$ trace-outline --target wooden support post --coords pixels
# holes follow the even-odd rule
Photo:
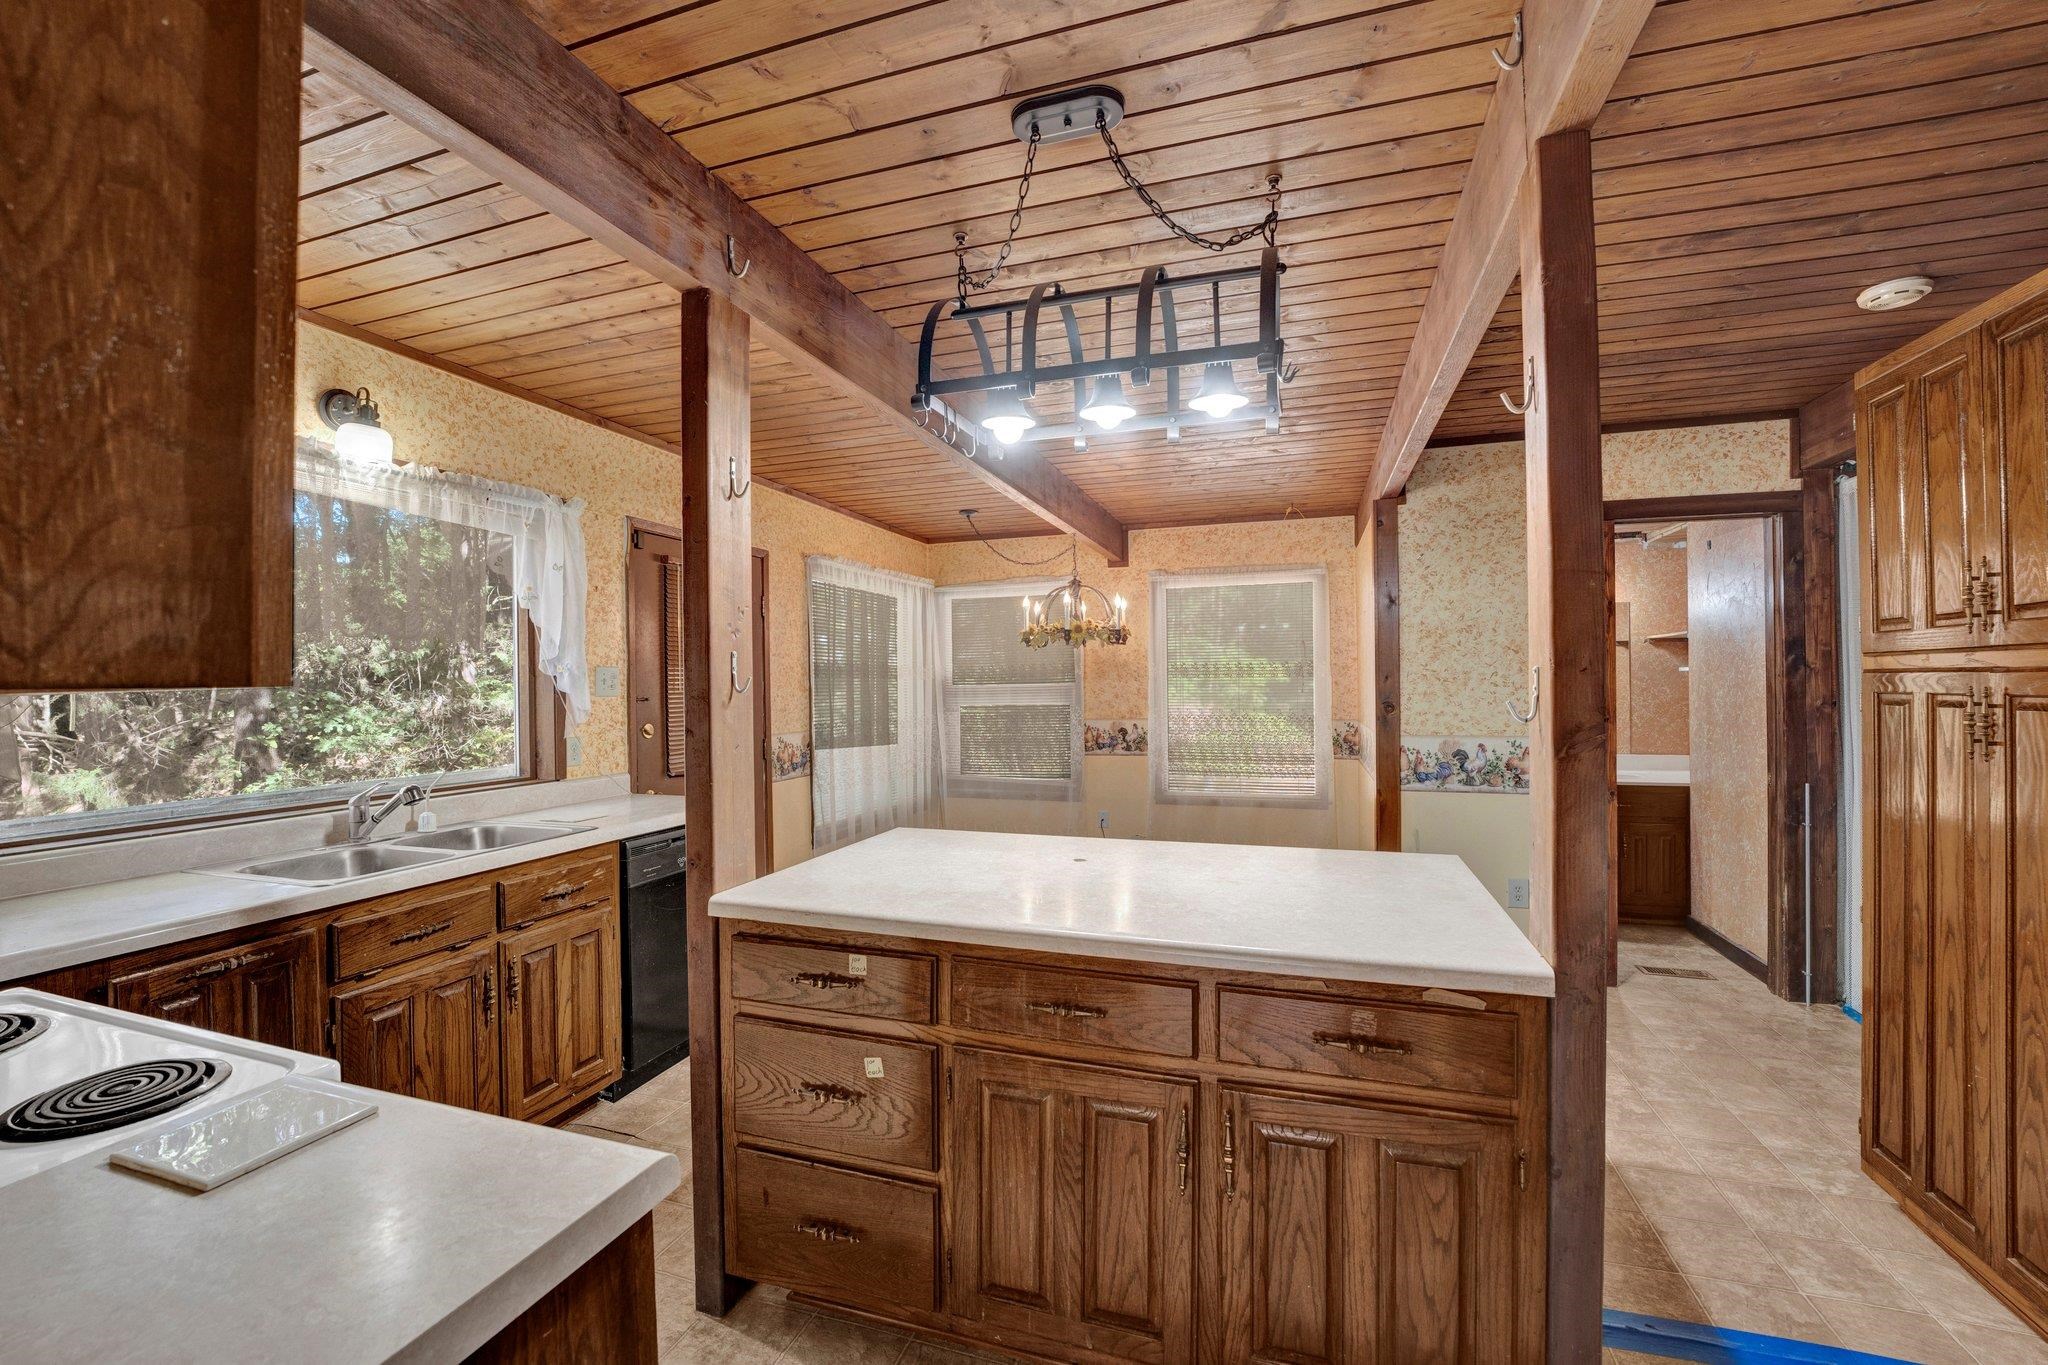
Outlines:
[[[1609,828],[1606,545],[1602,492],[1598,334],[1589,134],[1575,129],[1535,141],[1521,202],[1522,329],[1535,377],[1534,399],[1525,422],[1528,500],[1530,658],[1536,673],[1537,709],[1530,736],[1532,771],[1532,937],[1556,973],[1550,1044],[1548,1281],[1548,1360],[1597,1361],[1601,1348]]]
[[[1398,515],[1401,498],[1375,500],[1366,519],[1364,552],[1359,556],[1359,572],[1366,577],[1366,611],[1360,620],[1366,643],[1365,676],[1368,740],[1370,744],[1374,815],[1371,847],[1381,851],[1399,851],[1402,845],[1401,759],[1402,755],[1399,556],[1398,551]]]
[[[1839,870],[1838,807],[1842,751],[1840,726],[1839,571],[1834,470],[1820,467],[1802,476],[1802,514],[1797,518],[1802,538],[1804,631],[1802,709],[1786,732],[1806,739],[1801,755],[1807,792],[1808,845],[1804,852],[1812,910],[1810,953],[1812,998],[1815,1003],[1835,1003],[1842,997],[1839,975],[1839,926],[1836,911]]]
[[[749,477],[749,321],[733,304],[705,290],[688,290],[681,299],[683,605],[685,705],[686,892],[691,1022],[692,1153],[697,1307],[722,1316],[747,1286],[726,1273],[719,1011],[722,975],[715,924],[707,908],[711,895],[755,876],[751,578],[752,563],[750,498],[731,494],[734,471],[741,489]]]

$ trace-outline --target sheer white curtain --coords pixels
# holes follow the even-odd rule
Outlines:
[[[933,816],[939,785],[937,622],[933,583],[816,555],[807,560],[813,747],[812,789],[814,846],[824,850],[899,826],[925,823]]]
[[[536,627],[540,668],[563,696],[570,725],[586,721],[591,710],[586,643],[587,561],[581,520],[583,499],[563,500],[527,487],[472,476],[449,474],[425,465],[382,469],[339,461],[327,443],[303,437],[297,445],[296,487],[318,496],[335,497],[478,528],[507,536],[511,542],[514,594]]]

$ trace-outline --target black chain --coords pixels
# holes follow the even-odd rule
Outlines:
[[[1269,247],[1277,245],[1281,177],[1276,173],[1268,177],[1267,212],[1261,221],[1221,239],[1210,238],[1186,228],[1176,221],[1128,167],[1114,141],[1103,115],[1098,111],[1095,124],[1112,164],[1125,183],[1151,211],[1155,217],[1179,237],[1191,244],[1213,252],[1225,251],[1256,237],[1263,237]]]
[[[967,235],[964,231],[956,231],[956,295],[963,307],[969,291],[987,289],[995,282],[1012,253],[1027,198],[1031,187],[1035,158],[1040,142],[1040,132],[1034,121],[1027,145],[1027,153],[1019,185],[1017,201],[1009,220],[1006,236],[993,264],[985,274],[978,277],[970,275],[965,263]]]
[[[1019,567],[1040,567],[1068,557],[1076,575],[1078,573],[1077,540],[1070,539],[1069,546],[1056,551],[1045,559],[1035,560],[1025,560],[1017,558],[998,548],[974,522],[978,509],[961,509],[961,514],[978,541],[999,558]]]

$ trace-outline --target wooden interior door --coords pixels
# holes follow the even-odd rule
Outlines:
[[[684,759],[681,590],[683,561],[680,537],[674,532],[646,526],[634,526],[630,535],[627,572],[627,667],[626,689],[629,732],[629,779],[634,792],[680,795],[684,793]]]
[[[1344,1102],[1290,1098],[1225,1088],[1221,1140],[1226,1157],[1221,1242],[1223,1361],[1388,1365],[1392,1362],[1506,1362],[1516,1359],[1519,1332],[1514,1257],[1518,1220],[1513,1131],[1504,1123],[1388,1111]]]
[[[1989,849],[1991,920],[2005,936],[2002,945],[2010,994],[1998,1037],[2010,1050],[2000,1058],[1996,1085],[2011,1126],[2001,1137],[1998,1245],[1991,1261],[2016,1289],[2048,1312],[2048,671],[2001,674],[1994,679],[1988,752],[1992,797]]]
[[[109,1003],[114,1007],[278,1046],[316,1053],[324,1051],[325,992],[317,931],[307,928],[116,978],[109,983]]]
[[[1175,1365],[1194,1356],[1194,1085],[1106,1070],[963,1049],[955,1053],[952,1181],[953,1312],[985,1323],[1127,1359]]]
[[[762,876],[774,870],[773,829],[774,740],[773,735],[769,598],[769,552],[757,548],[752,551],[752,609],[754,617],[752,684],[754,700],[756,770],[754,787],[755,807],[756,873]]]
[[[334,996],[338,1056],[345,1081],[447,1104],[494,1113],[500,1111],[496,948],[487,944],[438,960],[390,981],[377,982]]]
[[[1994,1204],[1996,1099],[1993,1085],[1999,1013],[1998,938],[1986,897],[1985,833],[1990,822],[1991,769],[1974,738],[1985,686],[1978,674],[1873,674],[1867,685],[1872,820],[1865,833],[1876,853],[1865,909],[1878,1029],[1873,1041],[1874,1087],[1866,1085],[1866,1144],[1929,1212],[1971,1245],[1985,1245]]]
[[[1995,397],[1991,406],[1998,422],[1986,472],[1984,506],[1986,532],[1979,567],[1993,641],[2002,645],[2048,643],[2048,298],[2043,296],[1994,320],[1988,328],[1987,387]]]

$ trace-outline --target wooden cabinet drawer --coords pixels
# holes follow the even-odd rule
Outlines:
[[[735,1023],[731,1069],[734,1123],[739,1135],[811,1147],[824,1153],[886,1161],[928,1169],[935,1168],[936,1048],[927,1044],[894,1042],[742,1018]]]
[[[907,1182],[851,1173],[743,1148],[737,1152],[733,1177],[732,1273],[843,1301],[932,1309],[935,1305],[938,1198],[936,1189]]]
[[[849,950],[762,939],[738,938],[732,943],[731,990],[735,999],[919,1023],[933,1023],[934,961],[931,957]]]
[[[456,886],[440,885],[374,902],[335,921],[329,929],[334,979],[346,980],[490,935],[496,928],[494,886],[488,882]]]
[[[610,904],[616,895],[618,853],[615,845],[604,845],[517,868],[498,879],[499,928],[520,929],[546,918]]]
[[[1218,991],[1220,1061],[1510,1099],[1517,1090],[1517,1023],[1505,1015],[1290,994],[1225,987]]]
[[[1189,984],[1022,966],[1012,963],[959,959],[953,967],[951,993],[951,1022],[962,1028],[1181,1057],[1194,1055],[1195,1021],[1195,988]]]

